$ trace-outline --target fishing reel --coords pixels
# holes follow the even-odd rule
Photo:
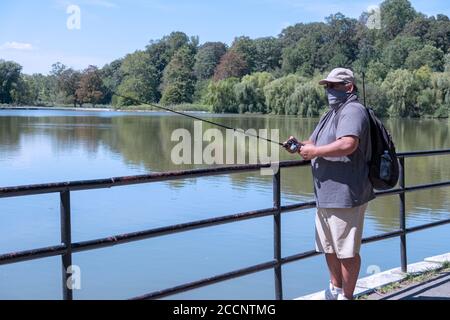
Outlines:
[[[284,143],[283,146],[285,148],[291,153],[298,153],[303,144],[299,142],[296,138],[292,137]]]

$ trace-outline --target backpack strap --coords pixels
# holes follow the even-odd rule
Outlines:
[[[335,120],[334,118],[335,124],[336,128],[337,127],[340,113],[344,108],[345,106],[351,102],[355,101],[357,98],[357,96],[356,95],[352,95],[352,96],[348,98],[346,102],[340,107],[339,108],[335,114]],[[328,111],[323,120],[321,126],[316,135],[315,141],[317,144],[317,140],[321,131],[324,127],[325,123],[329,120],[328,118],[333,114],[334,110],[332,109]]]

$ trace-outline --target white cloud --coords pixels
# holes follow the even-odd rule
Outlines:
[[[7,42],[0,46],[0,49],[9,50],[33,50],[34,48],[32,44],[28,43],[24,43],[12,41],[13,42]]]

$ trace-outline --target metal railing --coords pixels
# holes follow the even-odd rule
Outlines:
[[[283,299],[282,265],[318,255],[316,251],[312,250],[285,257],[281,256],[281,214],[286,212],[302,210],[315,207],[315,201],[285,205],[281,205],[280,176],[280,169],[310,165],[309,161],[299,161],[284,161],[279,163],[279,170],[273,176],[273,207],[174,225],[80,242],[73,243],[71,239],[71,219],[70,192],[75,191],[106,188],[129,185],[209,176],[250,172],[265,168],[269,168],[271,164],[229,166],[173,172],[155,173],[145,175],[111,178],[105,179],[43,184],[0,188],[0,198],[25,196],[39,194],[60,193],[60,201],[61,243],[57,245],[29,250],[9,253],[0,255],[0,265],[9,264],[61,255],[62,269],[62,294],[64,300],[73,300],[73,291],[67,284],[69,277],[68,269],[72,264],[72,254],[80,252],[90,250],[182,232],[266,216],[273,216],[274,228],[274,256],[273,260],[236,270],[142,295],[132,299],[157,299],[231,279],[270,269],[274,269],[275,295],[277,300]],[[450,154],[450,149],[440,150],[399,153],[400,171],[399,187],[386,191],[376,192],[376,197],[399,194],[400,200],[400,225],[398,230],[372,236],[363,239],[363,244],[400,236],[401,270],[407,272],[407,249],[406,234],[450,223],[450,219],[443,220],[408,228],[406,226],[405,193],[420,190],[439,187],[450,186],[450,180],[446,181],[412,186],[405,186],[405,158],[411,157],[445,155]]]

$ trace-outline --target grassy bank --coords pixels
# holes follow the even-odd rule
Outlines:
[[[167,108],[178,111],[185,111],[206,112],[211,112],[211,110],[210,106],[206,105],[196,104],[180,104],[178,105],[173,105],[165,107]],[[161,111],[160,109],[147,105],[135,105],[137,106],[115,107],[111,107],[116,110],[125,111]]]
[[[440,268],[423,272],[418,274],[416,273],[411,273],[407,274],[406,278],[398,282],[393,283],[379,288],[374,291],[375,294],[382,295],[387,295],[404,288],[412,285],[426,282],[433,279],[440,274],[444,272],[450,272],[450,262],[444,262]],[[374,294],[372,293],[357,297],[358,300],[364,300],[368,299],[369,295]]]
[[[42,105],[34,106],[22,105],[0,104],[0,108],[12,109],[16,108],[21,109],[29,107],[32,108],[46,108],[50,109],[55,108],[80,109],[80,110],[89,109],[104,109],[120,111],[160,111],[162,110],[148,105],[140,105],[119,107],[115,106],[107,105],[97,105],[85,104],[81,107],[78,106],[75,108],[71,105],[62,104],[56,105]],[[210,106],[206,105],[196,104],[182,104],[178,105],[169,106],[166,108],[172,109],[178,111],[201,112],[211,112]]]

